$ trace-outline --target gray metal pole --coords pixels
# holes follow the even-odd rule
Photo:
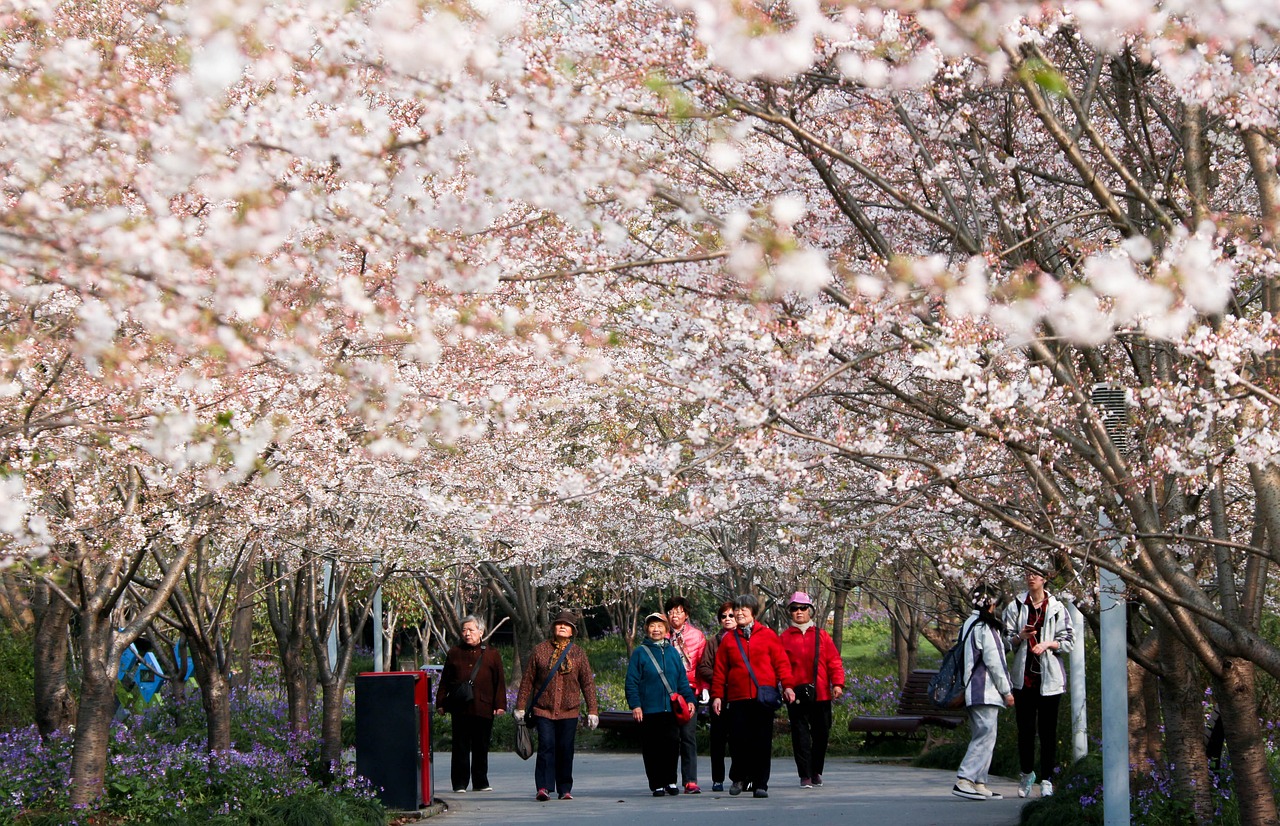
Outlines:
[[[1074,603],[1074,598],[1067,597],[1067,607],[1072,625],[1075,630],[1075,644],[1069,655],[1072,734],[1072,751],[1073,761],[1078,761],[1088,754],[1087,733],[1085,644],[1083,638],[1085,627],[1083,616]]]
[[[337,651],[338,634],[337,629],[337,621],[332,624],[327,646],[328,664],[331,669],[336,668],[338,658]],[[332,562],[326,562],[323,569],[323,583],[326,601],[328,605],[332,605],[336,600],[332,591],[333,577]]]
[[[384,667],[384,653],[382,619],[382,589],[380,584],[375,591],[372,610],[373,618],[373,670],[378,671],[386,671],[391,669]],[[373,564],[373,572],[376,578],[380,572],[381,562],[376,560]]]
[[[1116,574],[1099,569],[1100,608],[1100,655],[1103,773],[1103,813],[1105,826],[1127,826],[1130,822],[1129,751],[1127,671],[1127,624],[1124,583]],[[1114,528],[1105,513],[1100,513],[1100,523],[1103,530]],[[1118,538],[1110,541],[1113,556],[1119,556],[1120,546]]]

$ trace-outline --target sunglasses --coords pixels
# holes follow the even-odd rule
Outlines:
[[[720,615],[720,619],[732,619],[735,615],[731,612]]]
[[[812,607],[809,605],[802,605],[794,604],[788,607],[791,612],[808,610]]]

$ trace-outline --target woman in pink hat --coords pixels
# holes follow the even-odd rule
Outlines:
[[[815,623],[812,600],[806,592],[797,591],[791,595],[788,604],[790,624],[781,634],[781,642],[789,660],[796,687],[796,700],[787,706],[794,756],[802,788],[820,787],[833,717],[832,700],[840,697],[844,690],[845,677],[841,658],[832,638]]]

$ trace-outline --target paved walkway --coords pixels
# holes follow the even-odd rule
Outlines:
[[[1006,795],[1005,800],[976,802],[954,797],[949,793],[955,777],[951,772],[890,765],[861,763],[839,758],[829,760],[822,789],[800,789],[791,758],[775,758],[768,800],[710,792],[709,766],[704,755],[698,765],[707,789],[702,795],[654,798],[646,787],[640,754],[580,752],[575,759],[574,800],[535,802],[533,780],[534,759],[523,761],[509,751],[492,754],[490,777],[495,792],[455,794],[448,788],[449,752],[436,754],[435,776],[436,796],[449,807],[444,814],[427,822],[441,826],[503,826],[562,823],[567,821],[615,826],[654,826],[673,823],[682,826],[739,826],[768,823],[772,826],[823,826],[827,824],[885,824],[897,826],[1015,826],[1021,805],[1013,780],[993,779],[990,787]]]

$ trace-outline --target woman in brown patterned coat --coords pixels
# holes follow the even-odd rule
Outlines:
[[[572,800],[574,745],[583,700],[587,706],[587,726],[593,729],[599,724],[598,702],[592,669],[584,651],[571,643],[579,620],[571,613],[563,610],[552,622],[552,638],[535,646],[523,675],[514,713],[518,723],[523,722],[527,712],[531,715],[538,733],[538,746],[535,769],[536,797],[538,801],[547,801],[555,791],[561,800]],[[528,710],[529,702],[545,682],[547,687]]]

